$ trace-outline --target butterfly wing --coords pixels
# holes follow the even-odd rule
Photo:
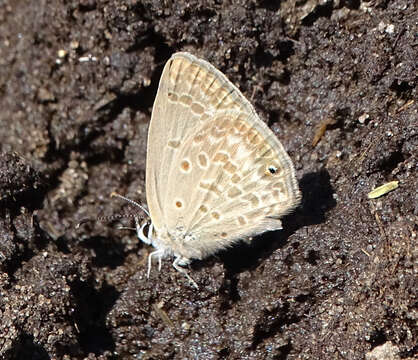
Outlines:
[[[146,190],[147,202],[152,221],[156,231],[163,228],[168,215],[166,212],[167,209],[166,198],[169,180],[168,174],[169,174],[174,157],[187,133],[191,131],[190,126],[197,123],[198,117],[185,106],[180,106],[175,94],[178,92],[185,92],[185,89],[179,89],[181,82],[181,75],[187,64],[180,61],[175,61],[172,57],[165,65],[160,81],[152,112],[151,120],[148,132],[146,169]]]
[[[151,120],[148,132],[146,172],[146,188],[147,202],[153,223],[156,230],[161,229],[169,223],[169,218],[167,201],[173,182],[179,187],[180,182],[168,176],[172,173],[174,158],[185,145],[185,139],[195,134],[202,123],[209,122],[211,116],[216,110],[212,103],[216,101],[216,96],[227,97],[221,83],[229,83],[225,76],[208,63],[187,53],[175,53],[164,66],[152,112]]]
[[[273,133],[260,119],[251,105],[234,85],[219,71],[207,62],[186,53],[177,53],[169,60],[164,69],[153,111],[148,140],[147,175],[147,199],[153,222],[157,230],[165,227],[170,234],[180,229],[183,234],[189,234],[185,244],[203,257],[240,239],[282,227],[279,218],[298,205],[300,197],[294,170],[291,160]]]

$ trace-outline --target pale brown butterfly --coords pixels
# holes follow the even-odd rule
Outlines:
[[[295,208],[300,202],[301,197],[292,161],[274,134],[258,116],[253,107],[237,88],[222,73],[209,63],[188,53],[182,52],[173,55],[164,67],[154,105],[148,135],[146,171],[146,195],[151,221],[147,234],[143,234],[146,223],[141,226],[136,218],[138,238],[158,249],[149,255],[148,276],[150,272],[152,257],[158,257],[160,264],[163,257],[170,255],[175,257],[173,264],[175,269],[185,274],[193,285],[198,286],[181,265],[189,264],[192,259],[202,259],[243,239],[247,239],[261,233],[282,228],[280,218]]]

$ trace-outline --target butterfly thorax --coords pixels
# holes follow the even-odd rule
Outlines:
[[[189,259],[201,259],[203,254],[192,245],[192,243],[197,240],[197,235],[186,230],[184,226],[179,225],[176,228],[169,231],[166,229],[154,229],[155,233],[153,237],[152,244],[156,249],[160,250],[164,250],[164,255],[166,256],[171,255],[178,256]]]

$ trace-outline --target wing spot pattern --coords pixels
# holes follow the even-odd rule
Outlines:
[[[181,142],[177,140],[172,140],[168,141],[168,146],[172,148],[176,149],[180,146]]]
[[[202,115],[204,112],[205,108],[200,104],[196,102],[193,102],[191,106],[191,108],[192,112],[193,112],[198,115]]]
[[[235,127],[231,127],[229,130],[229,132],[228,132],[230,136],[240,136],[240,134],[239,130]]]
[[[278,181],[280,182],[277,182],[273,184],[273,188],[276,189],[282,193],[285,193],[285,187],[283,183],[284,182]]]
[[[244,134],[248,131],[249,127],[247,123],[243,120],[237,120],[234,125],[236,129],[239,134]]]
[[[193,100],[191,96],[187,95],[181,95],[179,99],[179,102],[184,105],[186,106],[190,106]]]
[[[173,93],[175,92],[170,92],[170,90],[167,95],[169,100],[169,101],[173,102],[177,102],[178,101],[178,97],[177,94]]]
[[[173,59],[173,60],[170,65],[169,78],[172,84],[175,84],[177,80],[179,74],[181,70],[180,70],[182,66],[186,61],[185,59]]]
[[[238,219],[238,224],[242,226],[247,224],[246,218],[243,216],[238,216],[237,221]]]
[[[246,134],[246,138],[249,143],[252,144],[252,142],[256,137],[257,139],[258,134],[257,130],[253,129],[249,129],[249,130]]]
[[[238,174],[234,174],[231,178],[231,181],[234,183],[238,183],[241,179],[241,178]]]
[[[228,197],[230,198],[234,198],[241,195],[242,193],[242,192],[238,187],[234,186],[228,190]]]
[[[210,98],[209,102],[213,107],[217,107],[223,99],[227,96],[228,92],[229,91],[225,88],[224,88],[222,83],[221,82],[217,80],[211,87],[209,92],[208,90],[208,93]]]
[[[238,166],[237,166],[231,162],[229,160],[223,167],[225,170],[226,171],[232,174],[234,173],[238,170]]]
[[[202,89],[201,89],[205,97],[207,98],[211,96],[211,94],[210,90],[213,85],[216,81],[216,79],[215,75],[209,72],[207,72],[205,81],[203,82],[202,83]]]
[[[244,197],[244,201],[245,200],[252,204],[250,205],[253,207],[257,207],[259,205],[260,201],[258,197],[254,194],[253,195],[252,193],[247,195]]]
[[[204,152],[200,152],[198,156],[198,162],[199,166],[205,169],[208,167],[208,162],[209,162],[207,154]]]
[[[215,155],[214,160],[216,162],[226,163],[228,161],[229,157],[229,155],[225,152],[220,151]]]
[[[205,122],[211,118],[211,116],[206,112],[205,112],[201,114],[200,120],[201,122]]]
[[[257,174],[259,178],[263,178],[265,175],[266,170],[266,166],[264,164],[260,166],[259,167],[257,170]]]
[[[258,145],[262,140],[261,136],[257,133],[256,135],[249,140],[252,145]]]
[[[263,157],[268,158],[272,156],[273,154],[273,150],[269,147],[266,146],[261,149],[261,154],[262,152]]]
[[[205,139],[205,135],[202,133],[198,133],[193,139],[193,140],[195,143],[199,143],[203,141]]]
[[[191,171],[191,165],[189,160],[185,159],[181,162],[180,167],[182,171],[182,172],[187,173]]]
[[[285,200],[284,195],[281,191],[277,190],[273,190],[272,194],[274,198],[278,200],[279,201],[283,201]]]
[[[215,193],[216,195],[220,196],[222,192],[215,184],[211,183],[200,182],[199,186],[203,189],[208,191],[211,192]]]
[[[201,79],[201,75],[199,76],[201,68],[196,64],[191,63],[185,72],[185,75],[184,80],[187,85],[190,85],[190,92],[192,92],[193,88],[199,87],[200,85]]]
[[[214,124],[211,130],[211,135],[216,138],[220,138],[225,136],[226,132],[225,128],[220,127],[215,125]]]
[[[273,164],[271,164],[267,166],[267,170],[268,174],[272,176],[276,176],[280,174],[282,169],[280,167]]]

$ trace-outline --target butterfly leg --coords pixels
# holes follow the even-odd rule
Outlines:
[[[179,272],[185,275],[186,277],[190,282],[196,289],[200,289],[199,288],[196,282],[191,278],[186,269],[182,268],[179,264],[186,265],[190,263],[190,260],[186,258],[179,256],[177,256],[172,264],[175,269]]]
[[[161,257],[163,256],[164,252],[164,251],[160,249],[150,253],[148,257],[148,265],[147,278],[149,278],[152,264],[152,257],[154,256],[158,256],[160,264],[161,264]],[[161,266],[162,265],[158,266],[161,267]]]

